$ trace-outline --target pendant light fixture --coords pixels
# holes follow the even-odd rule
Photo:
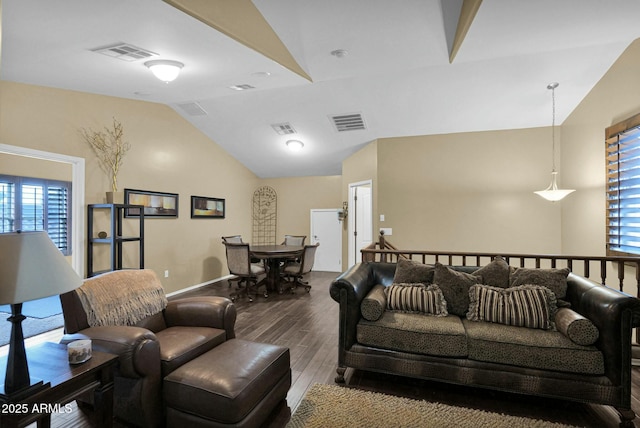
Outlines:
[[[562,200],[566,196],[575,191],[575,189],[558,189],[557,182],[557,178],[558,172],[556,171],[555,160],[555,89],[560,85],[556,81],[547,85],[547,89],[552,90],[552,161],[551,182],[549,186],[544,190],[533,192],[545,199],[553,202]]]

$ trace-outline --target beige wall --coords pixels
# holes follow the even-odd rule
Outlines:
[[[555,133],[560,147],[557,159],[561,186],[578,190],[560,203],[548,203],[530,192],[545,188],[549,182],[550,163],[549,128],[498,131],[382,139],[364,148],[343,163],[343,198],[350,182],[374,177],[374,185],[374,231],[381,227],[391,227],[394,235],[388,240],[401,248],[452,251],[480,251],[571,254],[596,256],[605,254],[605,219],[604,128],[640,112],[640,40],[631,45]],[[385,223],[378,222],[380,213],[385,215]]]
[[[211,280],[227,274],[224,250],[220,242],[220,236],[230,233],[250,235],[251,196],[259,181],[252,173],[168,107],[159,104],[4,82],[0,83],[0,141],[5,144],[86,158],[86,203],[104,203],[104,192],[109,190],[109,179],[99,168],[94,154],[79,136],[78,129],[82,127],[98,130],[110,125],[114,116],[124,125],[126,139],[133,145],[124,162],[119,179],[120,187],[176,193],[180,194],[179,219],[149,219],[145,225],[146,267],[153,269],[162,277],[165,270],[169,270],[169,278],[162,278],[163,284],[168,292]],[[222,219],[190,219],[190,195],[226,198],[227,217]]]
[[[285,234],[307,236],[306,243],[311,243],[310,230],[310,209],[325,209],[340,208],[342,204],[340,197],[342,176],[313,176],[311,177],[301,177],[270,179],[264,179],[260,181],[260,185],[266,185],[272,187],[277,193],[277,234],[276,243],[282,242]]]
[[[548,128],[379,139],[376,146],[377,181],[373,184],[377,194],[377,206],[374,211],[374,231],[381,227],[392,228],[394,234],[387,239],[399,248],[451,251],[471,251],[553,253],[560,251],[560,206],[546,202],[532,192],[546,187],[550,179],[551,158]],[[350,158],[343,166],[343,174],[353,174],[354,159]],[[385,223],[379,222],[379,214],[385,214]]]
[[[565,184],[578,190],[563,202],[563,252],[570,254],[604,255],[606,251],[605,244],[605,155],[604,134],[605,128],[640,112],[640,41],[636,40],[622,55],[566,120],[562,125],[563,132],[562,149],[562,174]]]
[[[583,100],[562,125],[563,130],[562,153],[562,172],[566,185],[578,190],[563,202],[562,226],[563,238],[563,254],[606,255],[605,184],[605,151],[604,134],[605,128],[640,112],[640,40],[636,40],[627,49]],[[635,296],[638,292],[634,272],[629,269],[625,274],[624,290]],[[617,286],[617,278],[610,278],[607,284]]]
[[[71,166],[65,163],[50,161],[23,156],[15,156],[3,153],[0,153],[0,174],[48,179],[63,181],[72,181],[72,173]]]
[[[605,194],[604,131],[606,127],[640,112],[640,41],[635,41],[602,78],[556,132],[559,151],[557,159],[562,187],[578,189],[559,204],[546,202],[531,192],[548,186],[550,165],[549,128],[498,131],[382,139],[370,145],[343,162],[343,198],[350,182],[373,177],[376,206],[374,210],[374,231],[381,227],[391,227],[394,235],[388,240],[400,248],[451,251],[470,251],[550,253],[596,256],[605,254]],[[625,284],[625,291],[636,294],[635,284]],[[632,273],[626,275],[630,282],[636,282]],[[377,221],[381,213],[387,220],[383,223]]]
[[[126,139],[133,145],[124,162],[119,178],[120,190],[125,188],[179,193],[179,219],[148,219],[145,223],[145,266],[156,271],[168,292],[209,281],[228,274],[224,249],[220,242],[221,235],[241,234],[247,241],[251,240],[251,199],[255,189],[265,184],[273,187],[278,195],[278,241],[286,234],[310,235],[310,209],[340,208],[342,176],[284,178],[260,180],[252,173],[168,107],[163,105],[0,81],[0,141],[5,144],[86,158],[86,203],[104,203],[104,192],[110,190],[108,177],[100,169],[94,154],[79,136],[78,129],[83,127],[98,130],[110,125],[114,116],[123,124]],[[64,171],[70,176],[70,168],[65,165],[6,155],[0,155],[0,173],[60,178]],[[190,219],[190,195],[226,198],[226,219]],[[135,244],[125,244],[125,265],[136,266],[138,258]],[[103,268],[108,262],[106,248],[97,248],[99,262],[96,267]],[[137,221],[126,220],[125,233],[136,233]],[[97,231],[108,228],[104,216],[98,216]],[[163,278],[165,270],[169,270],[169,278]]]

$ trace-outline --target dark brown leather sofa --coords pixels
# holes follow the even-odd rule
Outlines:
[[[604,361],[604,374],[590,375],[521,367],[462,358],[442,357],[405,352],[364,345],[358,342],[357,333],[358,325],[363,319],[361,313],[361,303],[375,284],[392,285],[396,267],[394,263],[366,262],[356,265],[338,277],[330,286],[330,295],[339,305],[339,350],[336,382],[345,382],[344,375],[347,368],[359,369],[511,392],[583,402],[614,406],[620,415],[622,426],[633,426],[634,413],[631,409],[631,347],[632,329],[640,324],[640,300],[572,273],[567,278],[568,287],[566,298],[572,309],[592,321],[599,328],[600,335],[594,346],[602,353]],[[479,268],[466,266],[454,268],[469,273]]]

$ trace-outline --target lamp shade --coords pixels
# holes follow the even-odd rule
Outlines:
[[[545,190],[539,191],[535,191],[534,193],[540,196],[549,201],[554,202],[559,201],[571,193],[575,191],[575,189],[559,189],[557,185],[557,171],[552,171],[551,182],[549,186]]]
[[[59,249],[55,245],[46,232],[16,232],[0,234],[0,304],[14,304],[65,293],[77,288],[82,284],[82,280],[73,269]]]

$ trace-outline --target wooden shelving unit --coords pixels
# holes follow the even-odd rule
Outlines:
[[[91,277],[104,272],[123,269],[123,243],[137,243],[139,254],[139,268],[144,269],[144,212],[143,207],[138,205],[118,204],[88,204],[87,239],[88,250],[87,255],[87,277]],[[102,246],[105,245],[109,246],[110,260],[109,269],[95,271],[94,266],[95,261],[94,252],[97,246]],[[123,222],[126,210],[135,209],[140,213],[138,217],[130,217],[133,221],[138,220],[138,234],[134,236],[123,236]],[[107,237],[102,238],[98,236],[98,232],[94,230],[95,219],[96,211],[108,211],[109,221],[109,229],[107,232]]]

